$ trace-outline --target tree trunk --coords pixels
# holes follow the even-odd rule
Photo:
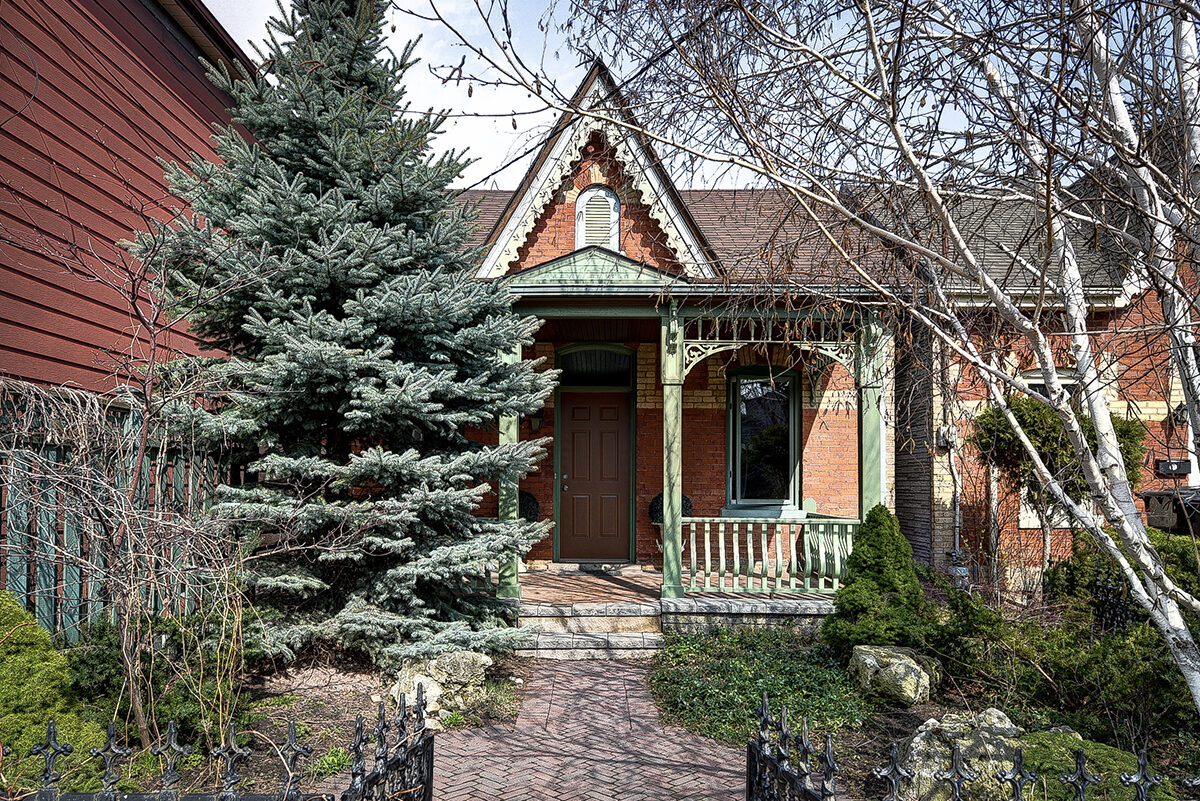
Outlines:
[[[128,600],[124,600],[118,610],[117,624],[121,650],[122,661],[129,687],[130,704],[142,749],[148,749],[154,741],[145,708],[145,691],[142,680],[142,672],[140,664],[141,654],[141,644],[136,628],[131,628],[130,624],[133,614]]]

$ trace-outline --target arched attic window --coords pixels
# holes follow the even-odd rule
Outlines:
[[[575,203],[576,215],[575,249],[592,246],[600,246],[616,252],[620,251],[619,244],[620,202],[615,192],[604,186],[591,186],[580,192]]]

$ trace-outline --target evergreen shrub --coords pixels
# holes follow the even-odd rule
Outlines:
[[[1049,613],[1006,623],[989,648],[988,661],[975,675],[1030,724],[1067,724],[1086,738],[1131,750],[1152,745],[1157,751],[1177,743],[1180,754],[1192,753],[1192,770],[1200,768],[1200,722],[1183,679],[1160,632],[1131,601],[1131,620],[1101,625],[1099,600],[1092,594],[1098,579],[1107,582],[1112,562],[1088,537],[1078,536],[1070,559],[1046,571]],[[1149,538],[1175,576],[1185,582],[1196,582],[1196,561],[1190,538],[1148,528]],[[1123,578],[1112,578],[1118,593],[1126,590]]]
[[[0,743],[12,749],[12,755],[3,760],[3,790],[12,791],[37,787],[44,761],[30,754],[30,748],[46,739],[48,720],[56,722],[58,741],[72,744],[73,752],[58,759],[57,769],[63,776],[60,786],[66,792],[84,792],[100,789],[98,761],[90,756],[90,749],[104,746],[105,734],[99,724],[82,719],[80,705],[71,690],[70,672],[67,658],[53,648],[50,636],[21,605],[12,593],[0,592]]]
[[[848,559],[845,583],[835,597],[835,613],[826,618],[821,631],[821,639],[843,659],[848,658],[855,645],[894,645],[921,648],[929,636],[933,611],[919,580],[910,545],[901,533],[897,518],[882,504],[870,511],[853,536],[853,551]]]

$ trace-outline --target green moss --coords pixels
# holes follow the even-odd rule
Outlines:
[[[11,593],[0,592],[0,741],[12,748],[13,756],[4,761],[3,784],[10,790],[36,786],[41,772],[41,759],[30,756],[30,749],[45,738],[47,721],[53,719],[57,725],[58,741],[73,745],[73,753],[60,758],[56,767],[63,777],[60,787],[65,791],[99,790],[99,764],[90,754],[90,749],[104,746],[105,735],[99,725],[80,719],[81,708],[72,694],[67,659],[53,648],[49,634],[37,624]]]
[[[1072,789],[1058,780],[1059,775],[1075,773],[1076,751],[1082,748],[1087,759],[1088,771],[1102,779],[1102,784],[1089,789],[1088,801],[1135,801],[1135,790],[1120,783],[1121,773],[1133,774],[1137,769],[1137,759],[1133,754],[1089,740],[1081,740],[1071,733],[1043,731],[1026,734],[1020,740],[1025,759],[1025,769],[1039,774],[1037,789],[1032,793],[1027,791],[1026,796],[1047,801],[1071,801],[1074,797]],[[1158,801],[1177,801],[1176,789],[1168,782],[1153,792],[1152,797]]]

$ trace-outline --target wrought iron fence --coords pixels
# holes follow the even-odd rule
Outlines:
[[[837,779],[840,768],[836,760],[832,734],[827,734],[822,748],[817,749],[812,741],[807,719],[802,720],[799,731],[792,731],[785,707],[776,720],[771,714],[765,693],[759,712],[759,732],[747,747],[746,801],[838,801]],[[1025,768],[1023,750],[1017,747],[1013,769],[985,776],[964,764],[962,755],[956,747],[952,749],[949,767],[935,773],[934,778],[946,784],[947,801],[969,801],[977,795],[971,791],[985,783],[997,783],[1010,794],[1011,801],[1027,801],[1027,789],[1037,784],[1039,775]],[[914,774],[902,765],[899,745],[891,742],[887,764],[874,769],[872,776],[887,787],[881,801],[897,801]],[[1054,777],[1071,790],[1073,801],[1088,801],[1090,789],[1101,784],[1104,779],[1088,769],[1086,753],[1080,748],[1076,751],[1074,771]],[[1137,771],[1119,775],[1120,783],[1133,789],[1135,801],[1152,801],[1154,789],[1163,784],[1164,778],[1150,770],[1147,751],[1139,751]],[[1200,799],[1200,775],[1179,781],[1177,788],[1193,794],[1187,798]],[[814,771],[814,756],[819,764]]]
[[[213,750],[209,759],[219,763],[217,774],[220,790],[212,793],[181,792],[180,760],[193,754],[193,746],[179,744],[176,722],[170,721],[164,741],[151,747],[151,753],[165,760],[165,770],[160,777],[161,789],[155,792],[135,793],[118,792],[122,765],[130,760],[134,750],[120,742],[114,725],[110,723],[104,748],[91,748],[88,755],[104,766],[99,792],[63,792],[58,788],[63,776],[57,771],[58,759],[75,751],[71,744],[58,741],[55,721],[49,720],[45,740],[31,749],[30,755],[42,761],[37,787],[25,787],[23,782],[5,774],[5,765],[13,755],[10,747],[0,743],[0,801],[118,801],[188,801],[433,801],[434,732],[426,726],[426,705],[423,685],[418,685],[416,703],[409,709],[402,698],[396,717],[390,719],[381,701],[374,727],[368,734],[363,716],[357,716],[355,735],[349,750],[351,761],[348,788],[339,794],[305,792],[302,788],[305,772],[301,761],[312,755],[312,747],[298,743],[294,721],[289,721],[286,740],[271,747],[281,764],[280,788],[272,793],[245,793],[238,765],[251,755],[251,748],[240,746],[232,723],[221,746]]]

